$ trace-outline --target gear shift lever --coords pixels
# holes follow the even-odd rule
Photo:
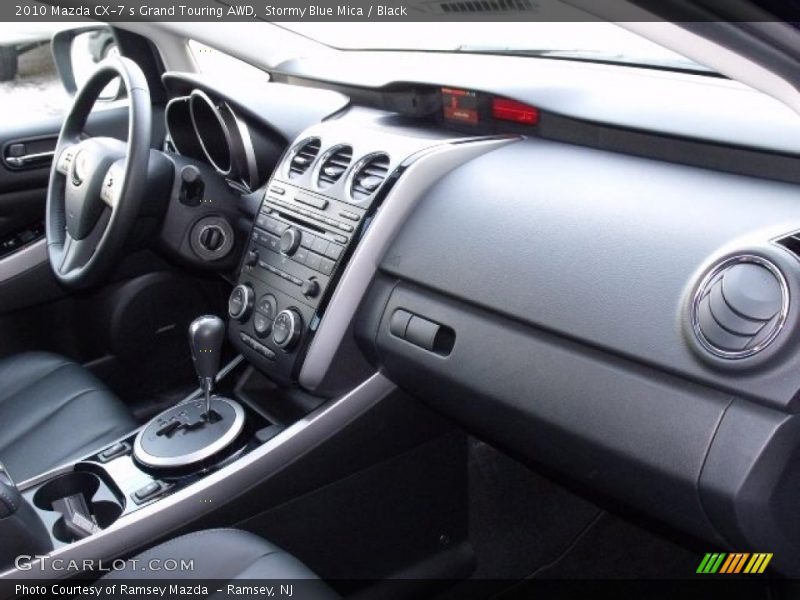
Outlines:
[[[189,326],[188,335],[193,362],[204,397],[200,399],[193,396],[163,411],[154,417],[137,434],[133,444],[133,455],[138,465],[148,469],[178,470],[182,473],[200,469],[207,469],[217,461],[226,456],[225,452],[235,447],[241,448],[243,440],[241,436],[245,423],[245,410],[236,400],[211,394],[219,371],[226,326],[220,318],[206,315],[195,319]]]
[[[205,416],[206,420],[211,420],[211,398],[214,382],[220,367],[222,346],[225,333],[225,324],[218,316],[207,315],[196,318],[189,326],[189,340],[194,366],[202,389],[204,393],[206,407]]]

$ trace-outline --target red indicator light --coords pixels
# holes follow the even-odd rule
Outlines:
[[[538,123],[540,114],[537,108],[525,104],[514,100],[499,98],[493,98],[492,103],[492,114],[495,119],[515,122],[530,125],[535,125]]]

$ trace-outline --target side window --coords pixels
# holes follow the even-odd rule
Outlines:
[[[57,73],[50,46],[50,38],[64,24],[48,23],[2,23],[0,27],[0,107],[0,122],[7,123],[32,121],[43,118],[63,115],[69,107],[71,99],[64,89]]]
[[[249,80],[259,79],[269,81],[269,74],[265,71],[195,40],[189,40],[188,45],[196,64],[202,73],[223,75],[227,77],[232,76],[240,76],[245,77]]]
[[[0,23],[0,123],[30,122],[46,118],[63,116],[71,105],[71,97],[65,90],[55,66],[50,40],[59,31],[70,28],[65,23],[27,22],[23,23]],[[76,84],[80,87],[101,60],[118,52],[111,28],[99,28],[95,30],[76,33],[70,48],[70,56]],[[106,101],[119,99],[121,87],[120,81],[112,81],[100,96]]]

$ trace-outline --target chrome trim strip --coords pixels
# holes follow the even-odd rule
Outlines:
[[[219,174],[226,176],[230,173],[233,167],[233,159],[231,139],[231,134],[227,124],[222,116],[218,107],[208,95],[203,91],[199,89],[195,89],[189,95],[189,109],[192,123],[198,140],[208,162]],[[226,150],[228,154],[228,169],[222,169],[211,156],[204,140],[195,115],[194,102],[202,101],[207,104],[222,130],[226,145]]]
[[[227,108],[233,119],[238,131],[239,137],[241,138],[242,144],[244,150],[248,173],[246,175],[248,181],[242,181],[250,190],[254,189],[258,183],[258,172],[257,163],[253,141],[249,128],[246,122],[240,118],[232,108],[226,103]],[[243,174],[239,174],[241,180]]]
[[[48,259],[46,247],[46,241],[43,237],[42,239],[26,246],[0,259],[0,282],[13,278],[47,261]]]
[[[322,406],[256,449],[189,486],[124,516],[105,530],[76,542],[59,548],[50,553],[48,557],[80,561],[84,559],[108,560],[136,550],[218,508],[257,483],[265,481],[279,472],[292,462],[333,435],[350,422],[367,411],[396,388],[383,374],[376,373],[348,393]],[[53,570],[51,560],[47,568],[24,570],[11,569],[0,574],[0,579],[39,580],[43,578],[64,578],[75,573]]]
[[[691,322],[693,333],[700,344],[705,350],[718,357],[730,360],[748,358],[762,351],[774,341],[783,329],[787,318],[790,305],[790,297],[788,283],[781,270],[772,262],[760,256],[749,254],[733,256],[723,261],[710,270],[703,278],[694,293],[691,305]],[[706,338],[699,324],[699,308],[709,286],[719,274],[731,266],[739,263],[751,263],[760,265],[769,270],[777,279],[781,288],[782,304],[778,320],[769,335],[756,346],[740,351],[729,351],[718,348]]]
[[[386,251],[426,190],[450,171],[476,157],[522,138],[515,136],[501,137],[435,145],[413,162],[398,180],[387,196],[366,233],[359,243],[340,279],[309,348],[299,376],[300,385],[310,391],[316,390],[331,367],[337,350],[349,327],[359,305],[371,282]]]
[[[245,417],[244,410],[238,402],[217,396],[212,400],[217,400],[228,404],[234,411],[234,420],[230,428],[222,437],[205,447],[187,454],[176,456],[165,457],[152,455],[143,448],[142,440],[147,426],[161,415],[177,408],[173,406],[152,418],[145,427],[140,430],[134,441],[133,454],[136,459],[147,466],[155,468],[162,467],[177,467],[190,465],[207,459],[222,451],[235,440],[241,432],[244,425]]]

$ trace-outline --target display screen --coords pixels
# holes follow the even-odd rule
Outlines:
[[[472,91],[448,88],[441,88],[444,119],[453,122],[475,125],[480,122],[479,97],[477,93]]]

